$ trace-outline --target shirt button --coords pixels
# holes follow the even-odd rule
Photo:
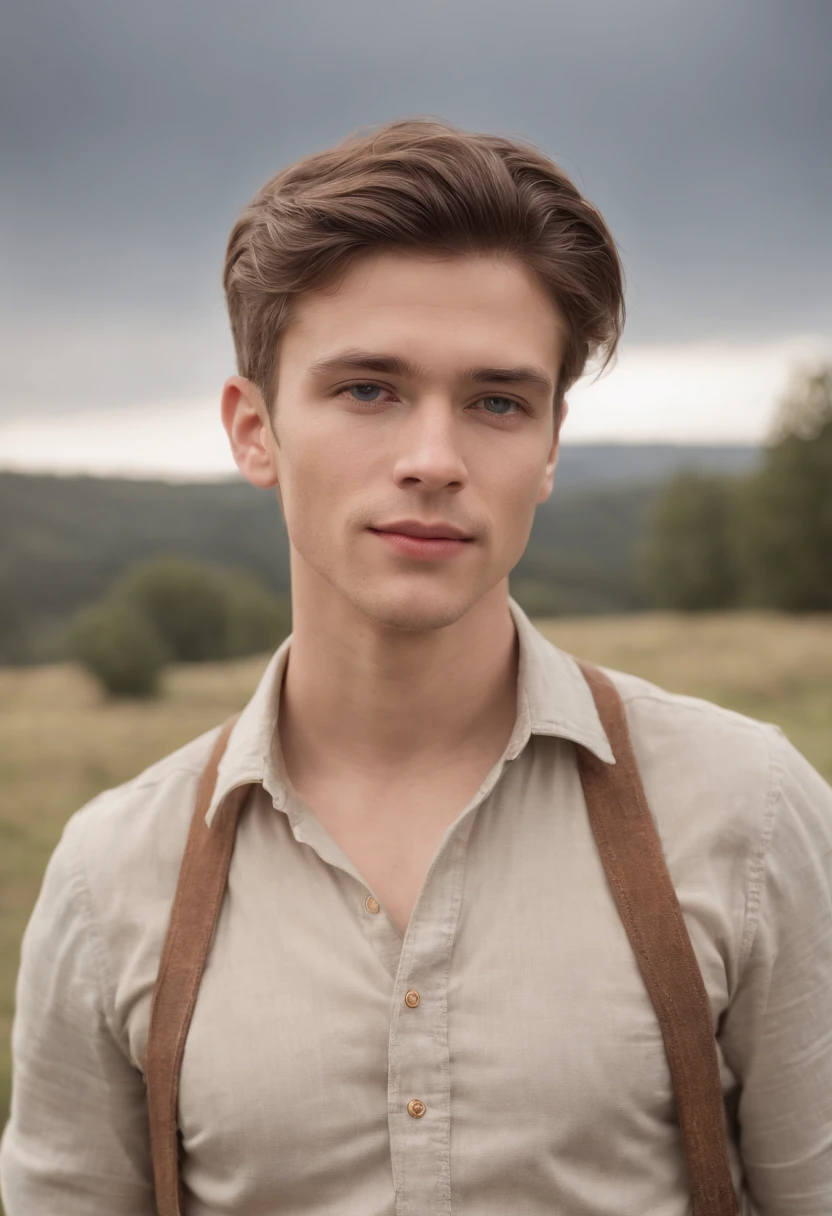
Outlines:
[[[426,1111],[426,1106],[422,1101],[414,1099],[409,1102],[407,1106],[408,1113],[415,1118],[421,1118]]]
[[[377,914],[380,910],[380,906],[377,900],[372,895],[368,895],[365,901],[365,905],[368,911],[373,914]]]
[[[420,996],[418,992],[414,990],[410,990],[406,994],[404,999],[407,1006],[411,1008],[414,1008],[418,1006],[420,1002]]]

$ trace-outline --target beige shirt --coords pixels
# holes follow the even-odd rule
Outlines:
[[[227,893],[184,1054],[180,1101],[188,1216],[664,1216],[687,1216],[691,1207],[668,1067],[658,1024],[610,892],[590,829],[575,760],[575,741],[614,762],[590,694],[575,662],[544,639],[513,600],[509,604],[520,638],[517,719],[506,751],[439,844],[404,938],[354,867],[286,780],[276,736],[276,705],[291,637],[279,648],[230,739],[212,807],[240,782],[258,783],[240,824]],[[747,1213],[762,1216],[831,1216],[832,1202],[832,790],[775,728],[619,673],[611,673],[622,695],[648,797],[710,999],[725,1097],[733,1174]],[[150,1000],[198,779],[214,738],[211,731],[119,788],[103,792],[70,820],[50,862],[24,941],[17,996],[12,1117],[3,1138],[0,1175],[7,1216],[153,1216],[143,1074]],[[408,1113],[414,1099],[426,1107],[421,1118]]]

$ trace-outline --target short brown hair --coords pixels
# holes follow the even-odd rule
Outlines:
[[[358,253],[407,250],[438,254],[503,253],[518,257],[539,276],[566,322],[565,350],[555,395],[556,408],[593,355],[603,353],[602,371],[615,354],[625,317],[623,271],[614,240],[598,210],[584,198],[568,176],[535,146],[500,136],[463,131],[441,120],[412,119],[391,122],[366,134],[355,133],[333,147],[301,159],[278,173],[259,190],[234,225],[227,247],[223,278],[240,374],[255,382],[270,405],[274,390],[278,339],[288,320],[292,297],[331,281]]]

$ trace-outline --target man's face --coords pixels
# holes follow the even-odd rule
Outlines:
[[[430,260],[406,253],[384,253],[357,258],[335,287],[301,296],[280,342],[274,414],[275,436],[268,436],[291,546],[293,586],[315,584],[311,594],[347,602],[379,625],[412,630],[436,628],[456,620],[508,576],[526,548],[537,505],[549,497],[558,448],[552,394],[561,363],[563,339],[559,315],[531,273],[518,261],[481,255]],[[401,520],[452,524],[471,539],[449,558],[415,559],[374,532]]]

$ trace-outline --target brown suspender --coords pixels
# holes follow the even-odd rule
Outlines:
[[[596,667],[580,661],[617,763],[609,766],[584,747],[577,745],[578,764],[594,838],[616,903],[661,1027],[673,1082],[695,1216],[738,1216],[739,1210],[729,1166],[717,1054],[707,994],[638,773],[622,703],[611,680]],[[146,1059],[150,1138],[158,1216],[183,1216],[177,1113],[179,1076],[185,1042],[210,944],[225,889],[239,815],[249,787],[233,789],[208,828],[204,820],[215,785],[219,763],[236,718],[223,726],[201,779],[152,1001]]]
[[[737,1216],[739,1209],[731,1176],[725,1131],[721,1083],[709,1000],[648,805],[634,755],[622,701],[609,677],[592,665],[579,660],[617,763],[611,767],[585,748],[578,746],[578,763],[592,830],[617,907],[661,1027],[672,1077],[695,1216]]]
[[[152,999],[145,1066],[150,1128],[150,1141],[158,1216],[182,1216],[183,1204],[179,1171],[179,1143],[177,1127],[177,1105],[180,1070],[186,1039],[212,935],[223,899],[240,810],[249,787],[243,786],[232,792],[208,828],[205,819],[217,778],[218,766],[237,716],[223,725],[200,781]]]

